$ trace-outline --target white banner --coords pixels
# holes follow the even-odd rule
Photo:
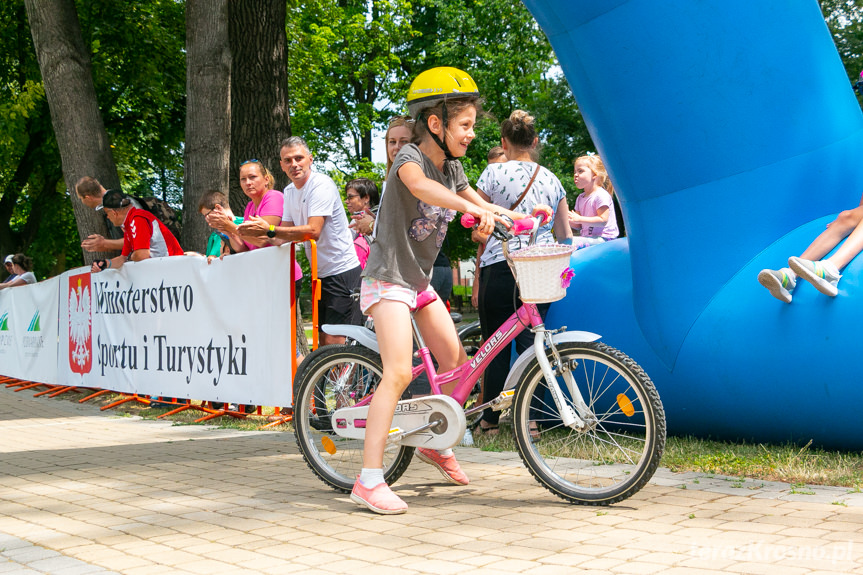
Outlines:
[[[37,284],[20,286],[0,290],[0,374],[24,380],[52,384],[58,382],[57,362],[58,306],[58,294],[59,278],[55,277]]]
[[[291,406],[291,360],[296,344],[291,340],[290,293],[292,264],[290,244],[227,257],[207,265],[205,258],[191,256],[150,259],[91,275],[85,267],[62,274],[59,283],[59,335],[58,370],[63,384],[92,387],[146,395],[281,407]]]

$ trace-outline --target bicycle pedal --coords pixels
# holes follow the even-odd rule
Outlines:
[[[514,397],[515,389],[503,391],[494,399],[490,402],[489,407],[494,411],[501,411],[510,407]]]
[[[390,429],[387,438],[387,443],[392,444],[400,442],[404,435],[404,431],[398,427]]]

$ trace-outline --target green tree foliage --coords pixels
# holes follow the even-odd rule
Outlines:
[[[68,218],[72,211],[58,183],[62,177],[59,159],[47,104],[22,0],[0,4],[0,78],[0,250],[3,254],[26,252],[34,258],[34,272],[40,279],[61,271],[68,263],[81,263],[73,217],[71,227],[62,217]],[[67,253],[71,256],[70,262],[64,261]],[[60,203],[68,204],[58,210]]]
[[[80,0],[76,3],[85,40],[91,49],[94,83],[124,188],[132,193],[143,195],[160,195],[176,202],[181,197],[185,75],[183,4],[172,0]],[[25,252],[34,259],[36,276],[42,278],[84,263],[68,194],[75,184],[63,182],[58,152],[22,0],[7,0],[0,5],[0,124],[0,253]]]
[[[94,82],[106,129],[112,142],[114,157],[125,190],[136,195],[156,195],[179,205],[182,200],[182,173],[185,118],[185,37],[184,4],[173,0],[78,0],[77,5],[85,42],[91,47]]]
[[[861,80],[860,74],[863,69],[863,5],[857,0],[820,0],[821,8],[850,80],[853,83]],[[859,101],[863,104],[863,97],[858,91],[857,96]]]
[[[372,149],[372,129],[386,121],[393,114],[391,102],[399,102],[402,93],[398,89],[405,74],[400,65],[399,48],[408,43],[414,34],[410,21],[411,5],[405,0],[338,0],[313,0],[309,2],[290,2],[288,12],[288,54],[292,128],[295,134],[303,136],[315,153],[317,161],[329,161],[346,170],[368,170]]]

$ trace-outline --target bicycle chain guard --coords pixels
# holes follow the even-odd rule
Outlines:
[[[461,440],[467,427],[463,408],[452,398],[445,395],[435,395],[400,401],[397,405],[388,442],[397,442],[402,445],[440,450],[456,446]],[[335,433],[341,437],[356,439],[364,439],[369,406],[342,408],[332,414],[332,426]],[[430,426],[422,431],[416,431],[426,426]]]

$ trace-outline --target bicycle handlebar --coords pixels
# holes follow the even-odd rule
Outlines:
[[[542,225],[546,218],[546,214],[543,212],[534,217],[530,217],[522,219],[516,220],[507,232],[513,235],[520,235],[531,232],[536,228]],[[461,224],[467,228],[471,228],[478,224],[479,220],[471,214],[465,212],[461,219]],[[496,228],[500,223],[495,223]]]

